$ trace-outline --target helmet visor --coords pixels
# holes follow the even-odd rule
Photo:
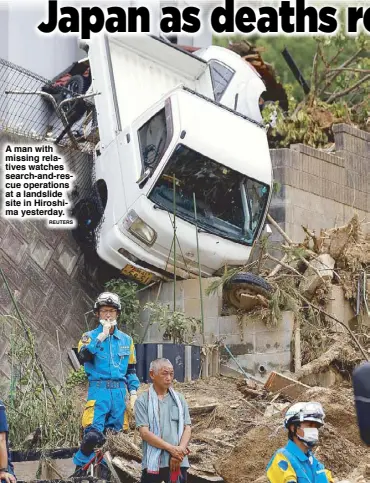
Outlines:
[[[299,413],[299,417],[300,421],[307,421],[309,420],[321,422],[323,423],[323,419],[325,418],[325,414],[322,407],[320,403],[307,403],[302,409]]]

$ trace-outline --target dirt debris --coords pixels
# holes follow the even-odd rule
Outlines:
[[[127,434],[123,433],[107,433],[107,440],[102,449],[104,453],[108,451],[115,457],[121,457],[140,462],[142,461],[142,453],[141,448],[136,445]]]
[[[322,403],[327,416],[326,419],[327,423],[321,433],[320,444],[315,450],[315,454],[332,472],[334,477],[342,479],[359,467],[368,453],[366,446],[360,440],[351,389],[344,387],[334,389],[315,387],[308,390],[299,400],[314,400]],[[215,467],[226,483],[232,483],[253,482],[264,475],[266,466],[274,451],[287,443],[287,433],[282,426],[282,414],[275,414],[268,418],[261,418],[256,420],[253,428],[243,437],[239,440],[235,447],[223,460],[216,463]]]
[[[221,476],[226,483],[245,483],[264,480],[266,466],[274,451],[287,443],[287,434],[282,424],[284,414],[288,403],[277,402],[276,396],[253,384],[253,390],[260,394],[256,397],[242,390],[252,385],[226,377],[219,377],[185,383],[174,383],[175,388],[185,396],[191,412],[194,407],[198,409],[192,417],[193,428],[189,459],[193,472],[201,476],[210,477]],[[317,387],[310,388],[301,396],[299,400],[314,400],[322,403],[325,411],[327,424],[321,433],[320,445],[315,450],[316,454],[336,478],[344,479],[356,471],[357,476],[361,475],[361,465],[367,457],[368,450],[360,440],[351,388],[343,385],[334,389]],[[128,435],[120,434],[111,437],[116,439],[113,444],[109,441],[109,450],[113,457],[120,455],[129,460],[139,461],[141,454],[138,446],[142,443],[137,435],[137,445],[133,444],[135,432],[131,431]],[[215,405],[213,410],[204,414],[198,408]],[[277,412],[270,412],[275,403]],[[255,406],[255,411],[249,403]],[[146,389],[145,385],[141,391]]]
[[[339,284],[343,289],[345,297],[355,307],[360,270],[367,270],[370,264],[370,237],[364,234],[359,218],[356,214],[345,226],[321,231],[319,236],[305,228],[307,236],[303,243],[284,246],[285,256],[279,270],[262,269],[260,274],[273,273],[269,280],[275,289],[268,306],[255,309],[249,315],[258,315],[268,323],[268,313],[273,323],[277,323],[281,310],[293,310],[300,321],[301,339],[302,369],[294,376],[297,381],[307,376],[318,374],[333,369],[344,377],[345,382],[330,388],[310,387],[299,396],[299,400],[314,400],[322,403],[326,414],[326,424],[321,432],[320,443],[315,449],[315,453],[336,478],[342,480],[347,479],[350,483],[370,480],[365,463],[370,464],[370,456],[359,435],[350,379],[351,372],[363,359],[363,355],[348,332],[338,332],[337,325],[323,312],[327,309],[331,287]],[[287,405],[293,402],[282,395],[271,394],[257,383],[221,377],[174,384],[175,389],[183,393],[189,404],[193,426],[189,459],[193,472],[201,476],[221,476],[226,483],[266,482],[265,468],[275,450],[287,443],[287,434],[282,422]],[[111,444],[110,449],[113,457],[121,454],[127,458],[136,459],[130,452],[130,445],[124,442],[124,451]],[[356,335],[365,349],[370,353],[370,336],[364,331]],[[301,286],[315,287],[308,300],[302,297],[300,284],[305,278],[310,280]],[[134,434],[132,430],[125,438],[134,441]],[[326,257],[330,262],[330,266],[321,266]],[[321,265],[315,264],[319,257]]]

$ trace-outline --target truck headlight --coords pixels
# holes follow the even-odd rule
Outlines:
[[[137,238],[149,246],[153,245],[157,237],[157,233],[148,225],[140,218],[134,210],[130,210],[130,211],[126,217],[123,222],[123,227]]]

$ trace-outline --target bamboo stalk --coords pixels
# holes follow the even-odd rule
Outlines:
[[[60,348],[59,333],[57,329],[56,331],[57,339],[58,349],[60,361],[61,372],[63,384],[63,388],[65,389],[65,379],[63,366],[62,359],[61,346]]]
[[[300,321],[299,317],[295,316],[296,320],[295,319],[296,324],[295,333],[295,345],[294,364],[294,368],[296,374],[301,368],[301,346],[300,325]]]
[[[15,300],[11,291],[4,273],[0,266],[0,272],[3,279],[8,292],[10,296],[18,316],[21,322],[27,338],[30,344],[33,344],[29,334],[29,330],[25,323],[21,314],[19,310],[18,305]],[[38,364],[39,369],[46,384],[52,396],[55,403],[56,403],[56,399],[54,394],[52,390],[41,363],[39,360],[38,355],[34,348],[34,357]]]
[[[174,259],[173,263],[174,269],[174,293],[173,310],[175,313],[176,309],[176,182],[175,173],[173,176],[173,209],[174,221],[173,226],[174,234],[173,238],[174,252]]]
[[[201,313],[202,335],[202,341],[204,345],[205,340],[204,331],[204,318],[203,297],[202,285],[201,266],[199,250],[199,244],[198,227],[197,218],[196,199],[194,191],[193,193],[194,214],[195,220],[196,233],[197,253],[198,266],[199,280],[200,295]]]

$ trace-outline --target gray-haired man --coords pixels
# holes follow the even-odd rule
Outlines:
[[[189,452],[188,447],[191,435],[191,421],[188,406],[183,395],[175,391],[172,387],[174,372],[171,362],[166,359],[153,360],[150,366],[150,376],[153,382],[148,391],[141,394],[136,401],[134,409],[136,425],[139,429],[140,435],[143,441],[143,455],[141,483],[147,483],[176,482],[181,483],[186,482],[189,465],[187,456]]]

